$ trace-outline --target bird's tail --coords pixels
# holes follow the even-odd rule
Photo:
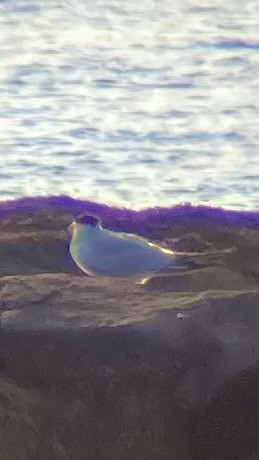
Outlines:
[[[173,258],[172,263],[166,268],[171,269],[178,270],[184,270],[188,269],[191,270],[205,268],[217,265],[222,259],[222,255],[231,253],[236,252],[237,248],[227,248],[227,249],[211,251],[194,253],[195,252],[175,252]]]

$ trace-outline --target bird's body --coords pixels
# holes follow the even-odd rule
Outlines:
[[[169,265],[173,259],[173,252],[162,248],[136,235],[124,233],[118,233],[103,229],[101,226],[81,225],[76,226],[70,246],[70,253],[73,259],[80,269],[88,274],[98,276],[123,277],[134,276],[151,273],[161,270]]]

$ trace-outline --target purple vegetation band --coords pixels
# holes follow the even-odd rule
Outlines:
[[[170,207],[153,207],[137,211],[125,208],[113,207],[107,205],[89,201],[76,199],[66,196],[51,196],[47,197],[25,197],[14,200],[0,202],[0,221],[10,213],[17,211],[42,211],[49,208],[54,209],[60,212],[67,212],[73,215],[82,212],[89,212],[94,213],[103,218],[110,221],[120,221],[120,226],[123,230],[123,222],[127,223],[127,230],[139,230],[143,226],[147,228],[147,222],[149,227],[160,225],[181,225],[193,227],[197,225],[204,225],[209,224],[233,226],[239,228],[244,227],[252,229],[259,229],[259,211],[237,211],[198,205],[185,204],[177,205]],[[129,229],[129,222],[131,224]]]

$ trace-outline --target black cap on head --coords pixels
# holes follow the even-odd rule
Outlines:
[[[92,214],[82,213],[83,214],[78,215],[75,220],[78,223],[82,224],[86,224],[94,226],[94,227],[101,223],[100,218]]]

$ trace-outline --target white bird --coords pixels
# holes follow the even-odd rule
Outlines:
[[[176,252],[159,246],[137,235],[126,233],[113,232],[102,227],[100,219],[94,215],[84,213],[78,216],[68,228],[71,238],[69,250],[71,256],[77,266],[85,273],[91,276],[120,277],[125,277],[142,278],[141,285],[153,274],[169,268],[172,270],[200,268],[205,265],[195,263],[192,259],[195,256],[205,255],[208,253],[196,253]]]

